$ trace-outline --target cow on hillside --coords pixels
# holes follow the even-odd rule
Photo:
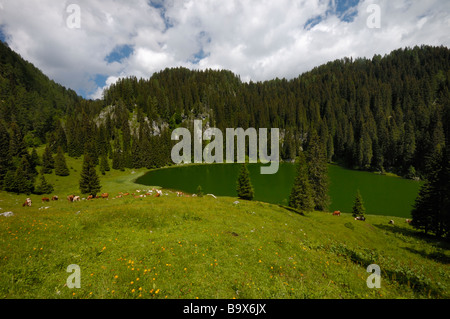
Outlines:
[[[341,212],[339,211],[335,211],[331,214],[334,216],[340,216],[341,214]]]
[[[26,206],[31,207],[32,203],[31,199],[29,198],[25,199],[27,200],[21,205],[24,207]]]

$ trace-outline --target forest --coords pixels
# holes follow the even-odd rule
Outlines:
[[[45,182],[45,176],[57,166],[64,170],[64,155],[77,158],[87,154],[103,174],[111,169],[138,168],[153,168],[173,165],[169,154],[175,142],[171,140],[171,132],[178,127],[192,128],[194,119],[202,119],[208,127],[217,127],[223,131],[227,128],[280,128],[280,155],[282,160],[292,161],[307,147],[309,137],[317,134],[326,152],[326,160],[355,169],[394,173],[407,178],[426,180],[436,178],[437,165],[448,173],[450,122],[450,50],[445,47],[420,46],[398,49],[384,56],[376,55],[371,58],[342,58],[317,67],[292,79],[277,79],[261,82],[243,82],[238,75],[226,70],[191,70],[181,67],[162,70],[145,79],[133,77],[122,78],[105,90],[101,100],[87,100],[51,80],[30,63],[25,61],[5,44],[0,43],[0,186],[3,190],[21,193],[35,192],[35,182]],[[34,148],[46,144],[46,156],[38,157]],[[37,172],[36,166],[47,167],[41,173]]]

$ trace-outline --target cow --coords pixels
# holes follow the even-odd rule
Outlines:
[[[56,196],[56,195],[52,197],[52,201],[57,201],[59,199],[58,196]]]
[[[123,196],[127,196],[131,194],[129,193],[124,193]]]
[[[75,195],[70,195],[68,196],[67,197],[68,201],[73,202]]]
[[[22,207],[29,206],[27,207],[31,207],[32,203],[31,199],[29,198],[25,199],[27,200],[22,204]]]
[[[49,198],[45,197],[43,197],[42,200],[42,202],[48,202],[51,200]]]
[[[80,201],[80,196],[74,196],[73,199],[73,201]]]
[[[183,192],[176,191],[178,192],[176,192],[177,196],[178,197],[182,197],[183,196]]]
[[[335,211],[331,214],[334,216],[340,216],[341,212],[339,211]]]
[[[411,224],[412,220],[410,219],[406,219],[405,221],[406,223]]]
[[[106,200],[109,196],[109,194],[107,193],[103,193],[102,195],[101,193],[101,198],[106,198]]]
[[[95,198],[94,195],[89,195],[87,199],[87,200],[91,200]]]
[[[160,194],[159,192],[155,194],[155,197],[160,197],[161,196],[161,192]]]
[[[394,225],[394,220],[390,220],[389,223],[390,224]]]
[[[365,221],[365,217],[363,216],[358,216],[354,218],[356,219],[354,220],[358,220]]]

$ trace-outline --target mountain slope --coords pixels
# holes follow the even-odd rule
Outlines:
[[[30,63],[26,61],[18,54],[12,50],[4,43],[0,41],[0,119],[8,124],[15,121],[22,130],[23,136],[32,131],[34,136],[40,139],[42,143],[46,142],[46,133],[54,129],[54,121],[69,113],[73,112],[75,105],[82,100],[73,90],[67,89],[51,80],[38,69]]]

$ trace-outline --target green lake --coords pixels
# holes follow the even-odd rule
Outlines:
[[[411,210],[420,187],[422,183],[397,177],[381,175],[369,172],[351,170],[335,165],[329,165],[330,188],[329,193],[331,200],[329,211],[339,210],[343,212],[351,212],[354,199],[358,188],[362,196],[367,214],[394,216],[409,218]],[[199,184],[202,187],[204,194],[212,194],[220,196],[229,196],[236,197],[236,182],[239,170],[241,164],[200,164],[198,165],[188,165],[152,170],[137,179],[135,183],[151,186],[160,186],[164,188],[178,190],[190,193],[195,193]],[[248,164],[251,179],[255,193],[255,200],[278,204],[287,205],[290,192],[296,172],[294,163],[280,163],[278,173],[271,175],[260,175],[260,164]]]

